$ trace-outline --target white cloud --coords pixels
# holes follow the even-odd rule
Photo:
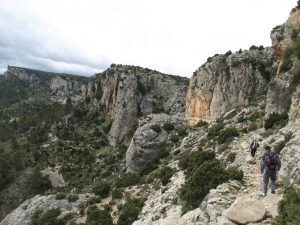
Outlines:
[[[296,5],[297,0],[217,0],[204,2],[197,0],[150,0],[87,0],[83,1],[57,0],[46,0],[42,1],[34,0],[2,0],[0,11],[0,28],[2,32],[0,40],[0,73],[7,64],[40,69],[46,69],[64,72],[71,71],[77,74],[92,75],[105,69],[112,63],[127,64],[146,67],[167,73],[190,77],[195,70],[211,56],[217,53],[224,53],[229,50],[249,49],[252,44],[257,45],[271,46],[270,33],[273,27],[285,22],[289,15],[290,10]]]

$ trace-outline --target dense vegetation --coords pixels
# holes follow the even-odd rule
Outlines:
[[[231,179],[240,180],[240,182],[243,178],[243,172],[237,169],[233,168],[226,170],[224,166],[215,158],[215,153],[211,151],[202,151],[200,150],[189,153],[184,154],[181,158],[179,162],[179,167],[185,171],[186,179],[185,183],[180,190],[180,197],[183,202],[183,211],[185,212],[198,207],[204,198],[208,193],[210,189],[216,188],[220,184],[226,182]]]

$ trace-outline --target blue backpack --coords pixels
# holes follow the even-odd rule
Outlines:
[[[275,170],[277,166],[277,158],[276,154],[273,154],[266,156],[266,165],[269,170]]]

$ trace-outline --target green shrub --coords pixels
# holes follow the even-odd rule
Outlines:
[[[208,125],[208,122],[204,121],[200,120],[202,121],[200,121],[194,126],[198,127],[202,127]]]
[[[140,172],[138,172],[140,176],[143,176],[148,174],[154,170],[158,168],[159,163],[160,159],[156,156],[155,155],[152,159],[148,160],[145,164],[139,171]]]
[[[270,129],[276,126],[278,126],[280,128],[284,127],[287,124],[288,120],[288,114],[286,113],[279,114],[277,113],[271,113],[267,119],[266,118],[265,125],[265,129]]]
[[[43,213],[40,211],[36,211],[33,215],[31,221],[31,225],[63,225],[66,223],[61,219],[56,218],[61,214],[61,210],[58,208],[54,208],[56,209],[52,209],[44,213]]]
[[[280,202],[278,208],[278,215],[275,219],[274,225],[294,225],[299,224],[300,218],[300,191],[291,186],[288,186],[284,191],[283,201],[282,199]]]
[[[148,89],[139,79],[137,82],[138,87],[137,85],[137,88],[138,90],[141,95],[144,96],[147,94],[148,90]]]
[[[170,155],[169,151],[165,148],[160,148],[156,154],[156,156],[160,159],[162,159],[168,157]]]
[[[43,176],[36,168],[30,175],[27,181],[27,188],[30,194],[42,194],[48,190],[52,188],[51,182],[48,178],[47,176]]]
[[[113,221],[111,216],[109,212],[106,210],[101,210],[95,205],[88,207],[86,223],[86,225],[113,225]]]
[[[170,139],[171,142],[176,143],[180,140],[178,135],[175,135],[175,134],[171,136]]]
[[[175,127],[174,126],[172,123],[165,123],[163,126],[163,127],[166,131],[170,131],[174,130]]]
[[[116,188],[117,189],[113,189],[112,194],[112,198],[115,199],[121,199],[123,197],[123,193],[122,189]]]
[[[158,124],[154,124],[156,125],[152,125],[150,128],[157,133],[160,133],[161,131],[160,125]]]
[[[121,214],[120,215],[118,220],[117,225],[128,225],[133,223],[137,218],[144,205],[145,199],[141,198],[132,198],[134,199],[130,199],[123,205]]]
[[[222,123],[218,123],[218,124],[214,126],[209,129],[207,134],[207,138],[211,140],[212,139],[218,136],[220,131],[221,130],[223,129],[225,125]]]
[[[111,188],[111,187],[108,182],[104,181],[99,181],[95,184],[94,185],[92,189],[92,192],[97,195],[98,195],[103,198],[107,197],[109,195]]]
[[[231,127],[227,128],[223,130],[221,130],[217,139],[218,143],[220,144],[224,143],[230,138],[234,137],[238,137],[239,135],[239,133],[235,127]]]
[[[197,208],[202,201],[209,192],[210,190],[227,181],[229,177],[224,168],[216,159],[212,159],[214,160],[205,161],[198,166],[188,177],[185,183],[181,188],[179,194],[181,199],[183,200],[184,204],[183,208],[188,208],[192,207],[192,209]]]
[[[79,198],[77,194],[71,194],[67,195],[67,198],[69,202],[76,202],[78,199]]]
[[[182,137],[182,136],[186,136],[187,135],[187,131],[186,128],[182,127],[177,127],[176,130],[178,135]]]
[[[160,170],[159,174],[159,177],[161,180],[163,186],[164,186],[169,183],[171,177],[173,176],[173,172],[172,168],[168,167],[164,167]]]
[[[122,174],[119,178],[117,178],[115,182],[115,186],[119,188],[122,187],[126,187],[135,185],[139,183],[141,178],[139,174],[135,173],[126,173]]]
[[[230,50],[226,52],[225,55],[227,57],[232,54],[232,51]]]
[[[56,200],[61,200],[66,198],[66,194],[64,193],[57,193],[56,196]]]
[[[244,175],[242,170],[240,170],[234,167],[229,167],[227,170],[229,177],[230,180],[235,180],[242,181],[243,179],[243,175]]]
[[[189,153],[191,154],[186,153],[182,156],[178,164],[180,168],[185,170],[186,180],[184,184],[179,191],[179,195],[183,203],[183,211],[184,213],[190,210],[197,208],[204,198],[209,193],[210,189],[216,188],[218,185],[228,181],[230,179],[243,180],[243,172],[238,170],[235,168],[229,168],[227,171],[225,168],[215,157],[215,153],[212,151],[196,151]]]

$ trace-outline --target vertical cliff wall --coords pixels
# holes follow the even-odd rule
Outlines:
[[[186,119],[189,121],[190,125],[194,125],[201,121],[213,121],[215,120],[231,109],[240,107],[247,106],[251,100],[256,96],[267,91],[267,85],[270,78],[274,73],[278,63],[272,49],[260,47],[247,51],[242,51],[232,54],[229,52],[224,55],[218,55],[209,58],[207,62],[200,67],[194,74],[190,82],[187,95],[186,104]]]
[[[187,92],[188,79],[183,77],[167,75],[162,73],[145,68],[113,64],[110,68],[102,73],[97,75],[91,79],[88,85],[88,96],[94,100],[94,104],[98,104],[102,106],[106,112],[113,120],[112,126],[109,135],[110,144],[114,146],[124,141],[129,141],[137,127],[138,118],[154,113],[159,113],[163,112],[184,117],[186,92]]]

